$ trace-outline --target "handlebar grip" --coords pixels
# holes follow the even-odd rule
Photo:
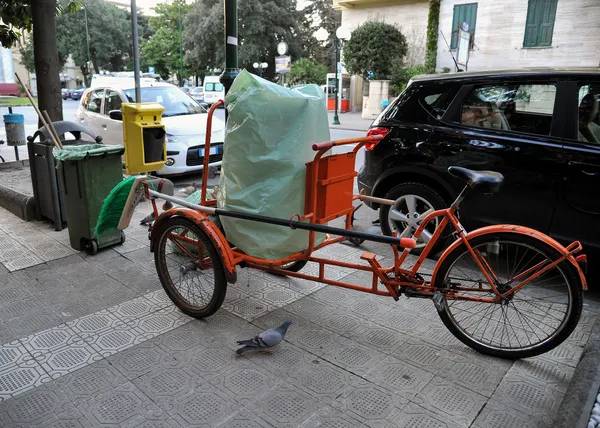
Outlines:
[[[404,248],[408,248],[411,249],[416,247],[416,240],[415,240],[411,238],[402,238],[400,239],[400,243],[399,245]]]
[[[333,141],[329,141],[329,142],[316,143],[312,145],[313,152],[314,151],[318,151],[324,149],[328,150],[334,146],[334,142]]]

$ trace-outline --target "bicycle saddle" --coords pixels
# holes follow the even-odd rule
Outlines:
[[[470,188],[485,193],[495,193],[499,191],[504,180],[503,175],[497,172],[491,171],[476,171],[461,167],[455,166],[448,167],[448,172],[452,175],[466,181]]]

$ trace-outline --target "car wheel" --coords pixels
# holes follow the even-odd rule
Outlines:
[[[411,237],[413,228],[417,229],[416,219],[429,209],[435,210],[444,209],[447,205],[439,194],[429,186],[419,183],[404,183],[393,188],[385,195],[386,199],[395,200],[394,206],[381,205],[379,212],[380,223],[383,233],[390,236],[394,230],[402,237]],[[441,216],[431,221],[417,241],[417,246],[411,250],[411,254],[419,254],[423,251],[441,220]],[[429,253],[430,255],[437,254],[445,245],[447,231],[444,231]]]

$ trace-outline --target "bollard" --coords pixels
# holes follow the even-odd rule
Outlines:
[[[6,137],[7,146],[13,146],[15,151],[15,155],[17,162],[19,159],[18,146],[22,146],[26,145],[25,131],[24,120],[24,116],[20,114],[6,114],[3,116],[5,125]]]

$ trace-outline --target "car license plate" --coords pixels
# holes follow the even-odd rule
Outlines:
[[[210,148],[210,155],[218,154],[222,153],[222,146],[214,146]],[[203,157],[204,155],[204,149],[199,149],[198,152],[199,157]]]

